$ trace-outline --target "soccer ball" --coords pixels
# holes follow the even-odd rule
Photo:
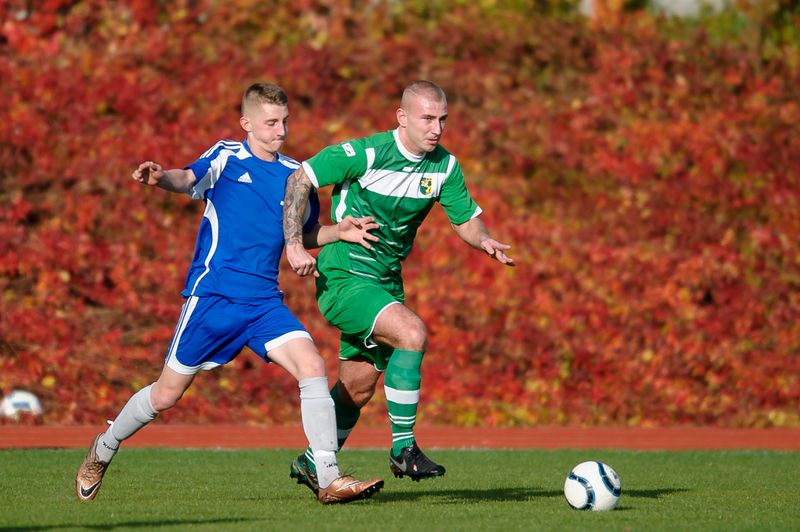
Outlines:
[[[37,397],[30,392],[17,390],[10,393],[0,402],[0,416],[11,418],[17,420],[20,412],[26,412],[35,415],[41,415],[43,411],[41,404]]]
[[[609,466],[603,463],[595,461],[588,461],[579,464],[573,468],[566,480],[564,487],[564,492],[567,502],[573,509],[599,511],[605,511],[614,509],[619,501],[621,493],[621,481],[616,472]]]

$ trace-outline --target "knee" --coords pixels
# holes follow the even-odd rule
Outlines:
[[[305,364],[305,368],[310,377],[325,377],[327,374],[327,370],[326,365],[324,359],[318,354],[314,357],[309,357]]]
[[[418,319],[418,322],[413,326],[409,328],[406,334],[406,340],[408,344],[407,350],[423,352],[427,349],[427,344],[428,340],[426,327],[422,321]]]
[[[359,386],[347,385],[340,380],[337,387],[340,399],[346,403],[355,406],[360,409],[364,407],[370,400],[374,394],[375,390],[375,385],[370,386],[364,385]]]
[[[374,389],[362,390],[358,391],[351,397],[353,401],[353,405],[359,408],[362,408],[370,401],[374,394],[375,390]]]
[[[306,338],[297,338],[290,341],[268,352],[266,357],[267,361],[275,363],[283,368],[299,382],[308,378],[323,377],[327,376],[326,363],[311,340]]]
[[[151,402],[154,410],[158,412],[162,412],[173,407],[181,398],[183,394],[183,391],[173,390],[164,390],[156,386],[154,386],[151,391]]]
[[[327,369],[324,359],[316,352],[312,354],[310,353],[295,359],[293,368],[285,367],[298,381],[310,378],[327,377]]]

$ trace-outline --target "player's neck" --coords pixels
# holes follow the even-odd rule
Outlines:
[[[398,136],[400,142],[403,146],[407,152],[417,157],[421,157],[426,154],[424,152],[416,153],[416,150],[412,147],[410,142],[403,134],[403,130],[401,129]]]
[[[274,162],[277,157],[277,152],[273,152],[257,147],[253,146],[251,149],[254,155],[258,158],[265,161],[270,162]]]
[[[265,161],[270,162],[274,162],[277,157],[277,152],[269,150],[265,146],[261,145],[257,142],[255,142],[249,137],[247,143],[253,155],[258,158]]]

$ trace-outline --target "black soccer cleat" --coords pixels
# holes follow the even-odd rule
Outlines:
[[[415,441],[411,446],[405,448],[401,451],[399,456],[395,456],[390,450],[390,468],[396,478],[402,478],[407,475],[414,481],[418,482],[422,479],[428,479],[438,477],[445,474],[445,467],[432,462],[419,448]]]

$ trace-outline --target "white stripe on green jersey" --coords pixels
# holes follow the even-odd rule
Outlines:
[[[366,250],[360,245],[341,242],[326,246],[320,253],[320,266],[336,268],[378,281],[393,279],[402,285],[399,263],[410,253],[417,230],[437,201],[442,205],[451,223],[459,225],[479,215],[482,211],[472,199],[466,187],[462,171],[455,157],[439,145],[430,153],[418,156],[411,153],[400,143],[398,129],[324,148],[315,156],[303,163],[303,168],[316,188],[335,185],[332,195],[332,219],[338,224],[347,214],[356,217],[373,216],[379,227],[371,232],[381,240],[372,244],[372,250]]]

